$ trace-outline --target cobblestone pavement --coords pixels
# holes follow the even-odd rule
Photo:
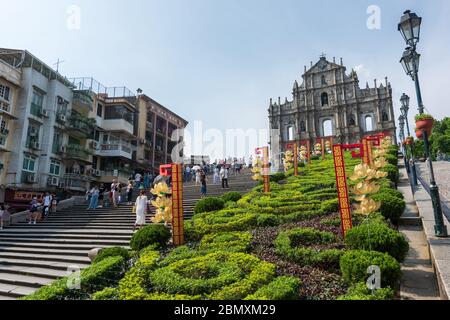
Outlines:
[[[433,166],[436,182],[439,188],[440,197],[443,204],[443,210],[446,217],[450,222],[450,162],[433,162]],[[425,184],[426,189],[428,189],[430,181],[430,177],[428,168],[426,164],[418,162],[417,165],[417,173],[420,178],[422,183]]]

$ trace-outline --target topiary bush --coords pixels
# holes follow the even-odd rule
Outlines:
[[[381,169],[380,170],[380,171],[389,173],[388,174],[388,179],[395,183],[396,184],[398,184],[400,175],[399,174],[399,170],[397,165],[387,164],[386,166]]]
[[[301,281],[297,278],[293,277],[283,276],[277,278],[270,283],[264,286],[257,290],[254,294],[248,296],[243,300],[295,300],[299,298],[299,289],[301,285]]]
[[[145,227],[134,234],[131,239],[130,243],[130,247],[135,251],[139,251],[145,248],[153,245],[157,248],[164,248],[167,244],[171,236],[170,230],[163,225],[158,224],[154,224]]]
[[[270,176],[270,181],[278,183],[281,181],[285,180],[286,178],[286,174],[284,173],[276,173],[271,175]]]
[[[337,301],[338,300],[349,300],[347,301],[354,300],[394,300],[394,291],[390,287],[378,289],[373,291],[367,288],[367,284],[365,282],[361,282],[351,287],[346,295],[338,297]]]
[[[311,228],[303,228],[299,229],[294,229],[280,233],[274,243],[277,254],[304,266],[323,266],[329,268],[338,268],[340,258],[343,252],[337,249],[327,249],[325,246],[333,244],[336,242],[336,236],[330,232],[324,232]],[[310,248],[307,246],[314,246],[314,248]],[[324,246],[323,249],[319,246]]]
[[[381,202],[380,212],[385,218],[390,220],[393,224],[398,225],[400,218],[404,211],[406,207],[405,201],[401,199],[394,195],[385,192],[379,193],[372,196],[373,200]]]
[[[225,201],[221,198],[213,197],[208,197],[198,201],[194,209],[194,213],[197,214],[207,212],[217,211],[223,209],[225,205]]]
[[[112,300],[118,300],[119,294],[119,292],[117,288],[106,288],[93,294],[91,298],[93,300],[99,300],[103,301]]]
[[[223,201],[224,200],[225,204],[226,203],[230,201],[235,202],[239,201],[242,197],[241,193],[237,192],[226,192],[228,193],[224,193],[221,197]]]
[[[336,197],[336,199],[327,200],[322,202],[320,206],[320,209],[323,214],[328,214],[335,213],[339,211],[339,201]]]
[[[382,287],[386,287],[397,288],[401,275],[400,264],[393,257],[388,254],[375,251],[352,250],[345,253],[340,260],[340,267],[344,280],[349,284],[356,284],[360,282],[365,282],[369,277],[367,271],[370,266],[378,266],[381,271],[381,283]]]
[[[387,153],[384,157],[388,163],[392,165],[397,167],[398,165],[398,156],[396,155],[388,154]]]
[[[72,289],[68,284],[74,283],[69,277],[65,277],[58,280],[47,286],[44,286],[34,293],[23,298],[25,300],[82,300],[89,299],[91,294],[104,288],[116,285],[120,278],[122,277],[125,270],[124,266],[125,262],[123,258],[119,256],[115,257],[109,257],[81,271],[80,278],[80,285],[81,289]]]
[[[217,251],[240,252],[246,252],[249,248],[252,241],[252,237],[251,233],[247,232],[226,232],[222,233],[215,233],[208,235],[204,236],[200,243],[199,250]]]
[[[200,295],[204,298],[214,300],[240,300],[255,292],[261,287],[271,282],[275,276],[275,265],[262,261],[254,256],[242,253],[217,252],[202,256],[184,260],[180,260],[151,272],[150,277],[151,284],[154,291],[160,293],[190,295]]]
[[[403,262],[409,250],[409,245],[405,238],[401,233],[390,228],[384,223],[380,223],[377,221],[366,221],[366,222],[348,231],[345,240],[346,245],[351,249],[374,250],[380,252],[389,254],[400,262]]]
[[[128,250],[124,248],[120,247],[112,247],[108,248],[104,248],[100,250],[98,254],[95,258],[93,262],[93,263],[97,263],[109,257],[119,256],[123,257],[125,261],[129,260],[130,259],[130,255]]]
[[[261,214],[257,216],[257,226],[262,227],[270,227],[277,226],[280,224],[280,220],[276,215],[272,214]]]

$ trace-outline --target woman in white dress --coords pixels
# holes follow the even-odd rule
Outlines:
[[[135,225],[133,231],[140,228],[146,224],[146,215],[149,202],[148,198],[147,198],[145,190],[141,190],[140,195],[137,199],[135,204],[136,208],[136,220]]]

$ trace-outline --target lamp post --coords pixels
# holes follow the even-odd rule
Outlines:
[[[403,151],[404,157],[405,167],[408,173],[410,173],[409,162],[408,164],[407,155],[407,151],[406,146],[404,142],[405,138],[405,134],[404,130],[405,124],[404,116],[402,114],[399,118],[400,132],[399,137],[400,135],[400,139],[402,142]]]
[[[416,95],[417,93],[418,109],[420,114],[424,114],[424,107],[421,92],[418,74],[419,69],[420,55],[416,50],[417,44],[420,39],[420,30],[422,19],[409,10],[405,11],[398,26],[398,30],[402,35],[405,41],[409,47],[405,51],[400,61],[407,75],[411,76],[411,77],[415,83]],[[424,129],[423,134],[425,153],[429,164],[430,182],[430,195],[432,200],[435,222],[435,235],[438,237],[448,237],[447,229],[444,223],[440,198],[438,187],[435,180],[427,132]]]
[[[402,105],[401,110],[402,115],[405,123],[406,123],[407,133],[408,137],[412,136],[411,135],[408,118],[409,106],[410,97],[409,97],[404,92],[400,100]],[[412,182],[413,186],[417,186],[418,185],[417,178],[417,174],[415,165],[414,150],[414,144],[413,142],[410,146],[410,153],[411,151],[410,160],[410,170],[412,173]]]

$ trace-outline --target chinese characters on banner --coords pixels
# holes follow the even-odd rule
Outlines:
[[[345,166],[344,153],[343,149],[341,145],[334,145],[333,148],[333,153],[335,169],[336,181],[336,185],[338,193],[339,205],[342,225],[342,229],[344,237],[348,231],[352,228],[352,220],[350,203],[349,198],[347,180]]]
[[[288,150],[289,149],[292,149],[293,151],[294,156],[293,160],[294,172],[294,176],[298,176],[298,145],[297,143],[294,143],[292,144],[287,145]]]
[[[369,144],[367,139],[365,138],[363,138],[362,141],[362,145],[363,151],[362,149],[363,163],[367,165],[371,164],[370,163],[369,158]]]
[[[178,246],[185,244],[184,233],[184,223],[183,200],[183,170],[181,164],[172,164],[172,218],[173,240],[173,245]]]
[[[269,149],[268,147],[264,147],[263,149],[262,147],[263,153],[263,173],[264,191],[265,193],[269,193],[270,191],[270,174],[269,155]]]

